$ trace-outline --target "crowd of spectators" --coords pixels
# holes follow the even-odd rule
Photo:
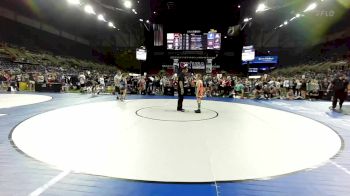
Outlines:
[[[344,73],[349,77],[350,69],[349,68],[339,70],[333,70],[329,69],[326,73],[309,72],[288,76],[271,75],[265,74],[259,77],[254,77],[250,78],[244,77],[239,77],[230,74],[204,75],[203,80],[207,97],[234,97],[245,98],[268,99],[321,99],[333,79],[340,73]],[[26,90],[34,90],[35,84],[50,83],[58,83],[62,85],[62,92],[68,92],[71,90],[78,90],[81,92],[91,92],[93,87],[97,85],[102,93],[110,89],[109,93],[113,93],[116,72],[101,72],[94,70],[87,70],[76,68],[65,68],[58,66],[48,66],[27,64],[13,63],[0,60],[0,80],[3,90],[20,90],[21,82],[27,86]],[[128,93],[137,94],[161,95],[166,94],[170,88],[172,92],[176,92],[177,86],[177,74],[160,76],[158,75],[151,75],[143,76],[136,74],[128,74],[127,80],[128,88]],[[185,78],[184,87],[188,89],[195,88],[195,81],[194,74],[189,73]]]
[[[18,90],[34,90],[36,84],[61,84],[63,92],[76,89],[80,90],[80,86],[85,86],[85,83],[89,81],[103,80],[106,85],[112,85],[115,72],[118,70],[115,66],[109,66],[95,62],[73,58],[74,57],[63,57],[44,52],[33,51],[29,51],[24,48],[19,47],[5,43],[0,43],[0,84],[1,90],[9,90],[13,91]]]
[[[307,66],[299,66],[292,68],[279,69],[275,72],[255,77],[239,77],[236,75],[225,73],[213,75],[209,74],[203,76],[203,81],[207,97],[234,97],[264,99],[322,99],[329,85],[338,73],[343,73],[350,77],[349,62],[343,60],[341,67],[330,66],[326,63]],[[54,57],[57,59],[65,59],[64,65],[60,65],[56,63],[50,63],[50,58],[45,55],[31,54],[37,57],[36,62],[32,62],[27,59],[23,58],[19,60],[1,56],[4,52],[0,51],[0,78],[1,90],[6,91],[27,90],[34,91],[37,84],[60,84],[62,92],[70,92],[76,90],[79,92],[92,92],[97,89],[100,92],[113,93],[117,70],[116,68],[112,69],[96,69],[90,66],[84,66],[85,61],[74,62],[61,57]],[[169,91],[176,94],[177,90],[177,74],[169,75],[145,75],[122,73],[128,75],[127,80],[128,93],[136,94],[163,95],[170,95]],[[185,78],[184,87],[190,91],[194,92],[195,84],[194,73],[189,73]],[[67,65],[70,61],[74,65]],[[291,70],[297,70],[296,74]]]
[[[8,62],[0,60],[0,79],[2,90],[12,89],[12,91],[17,90],[34,90],[35,84],[47,84],[58,83],[62,85],[62,90],[67,91],[77,89],[79,90],[81,86],[85,86],[85,84],[94,81],[98,81],[107,85],[113,85],[114,72],[107,71],[103,72],[94,70],[88,70],[76,68],[70,68],[58,66],[49,66],[15,63]],[[19,85],[24,83],[24,86]]]
[[[299,99],[321,99],[325,94],[332,80],[340,73],[344,73],[349,77],[350,70],[329,70],[329,73],[319,73],[309,72],[304,74],[291,76],[273,76],[266,74],[260,77],[254,77],[250,78],[240,77],[228,74],[204,75],[203,80],[207,97],[235,97],[244,98],[267,99],[286,99],[290,100]],[[176,92],[177,86],[176,74],[173,75],[160,77],[156,76],[146,77],[144,76],[130,79],[129,85],[131,89],[139,89],[138,94],[166,94],[167,89],[174,88],[173,92]],[[195,82],[193,74],[189,74],[185,79],[184,87],[188,89],[195,88]]]

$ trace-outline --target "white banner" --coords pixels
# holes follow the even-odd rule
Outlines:
[[[196,70],[201,69],[203,69],[204,71],[205,67],[205,63],[203,62],[190,62],[192,69],[198,69]]]
[[[212,72],[213,67],[212,64],[212,59],[207,59],[206,69],[206,73],[209,74],[213,73]]]
[[[177,71],[179,67],[179,59],[173,59],[173,69]]]

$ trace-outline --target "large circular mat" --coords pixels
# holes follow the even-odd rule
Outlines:
[[[26,94],[0,94],[0,109],[3,108],[9,108],[14,107],[27,105],[39,103],[51,100],[53,98],[49,96],[40,95]]]
[[[287,112],[243,104],[207,101],[202,102],[203,114],[195,114],[196,100],[185,100],[184,105],[187,112],[183,113],[176,111],[177,100],[159,99],[151,100],[135,100],[124,102],[112,101],[79,105],[60,109],[41,114],[25,121],[17,126],[12,135],[15,145],[25,153],[34,158],[59,168],[96,175],[100,175],[126,179],[165,182],[203,182],[240,180],[265,178],[287,174],[309,168],[314,168],[333,157],[341,149],[341,138],[330,128],[322,124],[304,117]]]

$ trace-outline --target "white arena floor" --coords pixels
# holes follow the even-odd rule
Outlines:
[[[196,104],[195,100],[185,100],[184,106],[194,106],[185,108],[187,112],[183,113],[175,111],[177,99],[137,99],[124,102],[108,101],[71,106],[43,113],[33,117],[21,123],[13,130],[12,137],[15,145],[25,153],[34,158],[60,169],[97,175],[136,180],[163,182],[201,182],[228,181],[252,179],[264,179],[287,174],[322,165],[339,152],[342,144],[341,139],[332,129],[311,119],[287,112],[257,106],[235,103],[208,101],[202,103],[202,114],[194,114]],[[50,99],[47,97],[33,97],[36,101]],[[17,98],[27,100],[22,97]]]

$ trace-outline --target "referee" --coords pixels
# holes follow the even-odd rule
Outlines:
[[[188,66],[187,64],[183,64],[179,66],[180,70],[180,71],[178,75],[178,100],[177,111],[179,111],[184,112],[185,110],[183,108],[184,90],[185,75],[188,71]]]

